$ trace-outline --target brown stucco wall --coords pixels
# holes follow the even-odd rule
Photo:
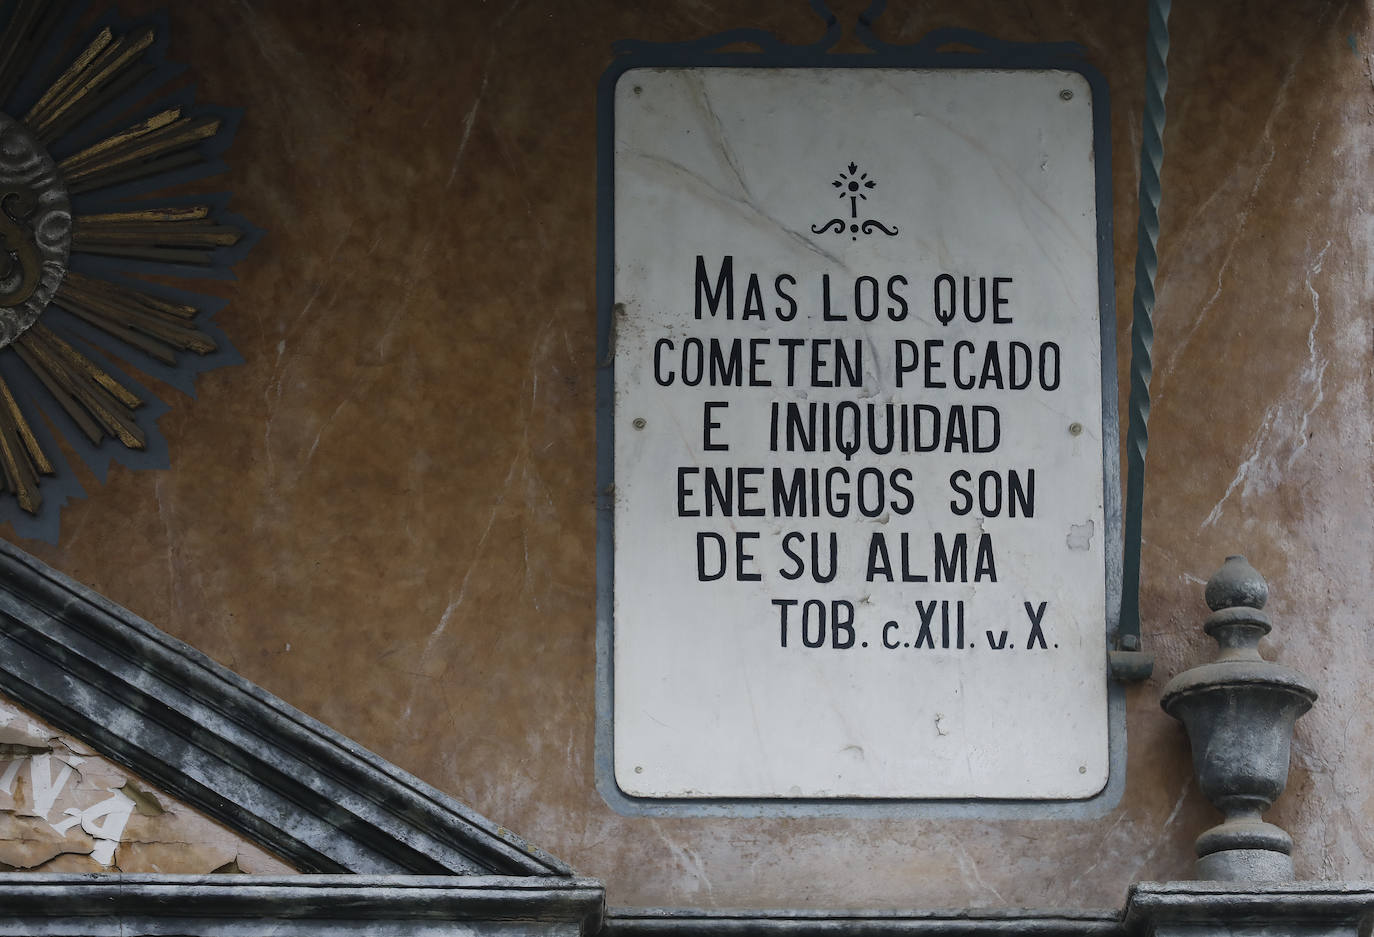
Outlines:
[[[1298,729],[1289,792],[1270,816],[1294,833],[1299,876],[1354,879],[1374,876],[1374,716],[1366,687],[1374,605],[1374,481],[1371,477],[1371,147],[1374,143],[1374,34],[1365,2],[1182,3],[1175,8],[1141,607],[1156,677],[1128,691],[1129,778],[1121,805],[1097,821],[628,819],[611,812],[593,789],[594,664],[595,87],[616,38],[680,40],[748,24],[803,42],[820,33],[804,0],[744,4],[414,0],[406,3],[173,3],[173,58],[193,63],[203,99],[247,108],[230,160],[234,209],[270,231],[224,291],[233,302],[218,318],[247,362],[203,377],[194,400],[167,389],[171,471],[112,474],[64,512],[58,546],[16,540],[24,548],[607,884],[612,904],[736,906],[1118,906],[1131,880],[1188,877],[1192,838],[1215,817],[1192,783],[1184,736],[1156,705],[1163,681],[1206,656],[1201,585],[1228,553],[1243,551],[1270,580],[1277,631],[1268,648],[1318,680],[1324,696]],[[1124,411],[1144,43],[1144,3],[937,1],[891,4],[878,33],[907,42],[938,26],[966,26],[1013,40],[1078,40],[1111,85],[1119,347]]]

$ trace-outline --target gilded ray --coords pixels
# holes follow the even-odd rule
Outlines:
[[[217,134],[223,123],[218,117],[203,116],[179,119],[159,127],[148,129],[124,140],[118,145],[79,161],[65,161],[62,165],[70,193],[75,194],[136,179],[200,161],[200,153],[188,149]]]
[[[83,355],[40,322],[33,327],[39,338],[52,347],[72,366],[84,372],[127,407],[132,410],[142,405],[140,398],[121,384],[87,357]]]
[[[61,161],[58,166],[69,179],[74,172],[79,171],[95,160],[106,158],[126,145],[154,131],[159,130],[177,121],[182,113],[180,107],[172,107],[135,124],[123,131],[103,139]]]
[[[42,499],[37,474],[53,475],[53,466],[45,456],[6,382],[0,377],[0,467],[3,471],[4,489],[15,495],[21,508],[31,514],[36,514],[42,505]]]
[[[0,377],[0,419],[7,419],[12,422],[38,472],[45,475],[53,474],[54,468],[47,458],[18,406],[17,402],[6,382]]]
[[[196,313],[195,308],[166,302],[129,288],[69,272],[56,294],[55,303],[98,328],[144,351],[158,360],[170,365],[175,365],[175,351],[180,350],[206,354],[217,348],[213,339],[193,326],[189,321]]]
[[[36,55],[60,19],[63,11],[62,4],[44,0],[18,0],[0,41],[0,101],[6,101],[31,66]]]
[[[11,345],[94,446],[107,437],[117,438],[129,448],[143,449],[146,443],[144,432],[133,419],[132,408],[124,401],[133,396],[125,388],[123,399],[109,392],[107,381],[102,381],[98,375],[113,383],[112,378],[97,365],[45,328],[34,327],[22,335]]]
[[[88,45],[48,89],[44,93],[24,117],[24,123],[32,129],[37,130],[42,119],[51,112],[53,105],[77,85],[79,78],[91,64],[112,42],[113,35],[109,27],[104,27],[92,40]]]
[[[215,248],[232,246],[242,238],[243,232],[237,228],[208,218],[209,208],[202,206],[184,209],[172,208],[78,216],[74,219],[72,245],[74,251],[135,259],[203,265],[213,263]]]
[[[132,34],[115,38],[107,27],[101,32],[24,117],[24,122],[42,143],[49,144],[128,88],[152,70],[152,66],[140,61],[141,56],[153,44],[154,34],[150,27]]]
[[[78,216],[77,220],[92,224],[104,224],[128,222],[133,223],[143,223],[159,221],[198,221],[209,217],[210,210],[208,206],[181,206],[172,207],[89,214]]]

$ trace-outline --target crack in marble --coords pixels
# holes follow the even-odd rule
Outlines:
[[[742,199],[723,191],[713,183],[679,163],[667,157],[638,150],[631,150],[621,154],[622,156],[635,157],[656,168],[669,170],[671,174],[681,176],[694,181],[716,196],[717,200],[728,204],[744,215],[751,215],[766,222],[770,226],[807,250],[820,256],[847,271],[849,267],[841,258],[829,252],[801,233],[789,227],[747,199]]]
[[[1322,272],[1326,254],[1333,242],[1328,239],[1313,264],[1308,270],[1304,282],[1312,302],[1314,314],[1307,338],[1308,363],[1299,377],[1299,382],[1313,385],[1315,389],[1315,398],[1303,413],[1297,432],[1298,444],[1287,460],[1286,467],[1290,467],[1299,454],[1307,447],[1309,437],[1308,428],[1311,415],[1325,398],[1323,380],[1328,362],[1319,356],[1316,347],[1316,334],[1322,318],[1319,294],[1312,281],[1314,277]]]
[[[704,80],[697,71],[684,72],[694,91],[693,99],[704,112],[714,139],[718,151],[733,175],[746,201],[753,205],[753,195],[744,177],[737,158],[726,134],[724,128],[707,92]]]
[[[1307,445],[1307,429],[1311,415],[1325,398],[1323,383],[1327,362],[1317,353],[1316,332],[1321,322],[1320,296],[1312,284],[1312,278],[1321,272],[1326,254],[1332,243],[1329,239],[1308,268],[1305,281],[1313,302],[1314,317],[1307,337],[1308,361],[1303,370],[1295,375],[1283,396],[1268,408],[1259,429],[1253,437],[1248,455],[1242,462],[1222,497],[1213,507],[1202,524],[1202,528],[1214,526],[1220,518],[1227,502],[1238,489],[1245,495],[1258,483],[1254,474],[1264,461],[1277,463],[1278,453],[1269,453],[1271,439],[1277,447],[1284,439],[1296,439],[1296,443],[1283,467],[1288,468]],[[1278,439],[1274,434],[1292,420],[1289,409],[1306,389],[1314,392],[1302,412],[1297,426]]]
[[[1007,901],[998,890],[983,878],[977,864],[972,858],[965,847],[960,837],[956,836],[951,839],[959,853],[959,859],[960,873],[966,885],[970,882],[970,873],[973,881],[981,889],[992,894],[1000,905],[1008,905]]]
[[[660,821],[652,818],[651,824],[655,833],[668,849],[680,868],[695,879],[705,891],[710,904],[714,899],[714,889],[704,863],[698,853],[689,847],[676,842],[663,831]]]
[[[1216,290],[1193,318],[1182,339],[1172,343],[1172,351],[1164,357],[1155,377],[1153,398],[1156,406],[1163,402],[1171,378],[1181,358],[1222,295],[1226,275],[1232,264],[1237,246],[1246,229],[1261,188],[1265,183],[1277,151],[1274,135],[1276,121],[1287,104],[1290,88],[1314,38],[1322,28],[1329,8],[1313,20],[1314,28],[1307,38],[1297,44],[1300,51],[1285,70],[1264,123],[1256,146],[1268,145],[1268,152],[1254,176],[1254,180],[1237,213],[1232,235],[1227,241],[1222,262],[1217,271]],[[1170,241],[1179,243],[1199,218],[1217,217],[1212,203],[1230,191],[1227,187],[1218,187],[1210,196],[1195,207],[1177,235],[1171,235]]]
[[[1187,801],[1194,782],[1191,773],[1185,781],[1176,800],[1164,822],[1157,827],[1154,833],[1149,850],[1144,854],[1136,865],[1132,879],[1139,879],[1148,868],[1150,863],[1165,843],[1173,841],[1168,832],[1177,819]]]

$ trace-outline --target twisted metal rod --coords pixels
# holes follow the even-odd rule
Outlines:
[[[1168,21],[1172,0],[1149,0],[1145,97],[1140,160],[1139,215],[1132,326],[1126,495],[1124,509],[1124,541],[1122,603],[1117,647],[1128,652],[1140,650],[1139,586],[1145,457],[1148,444],[1149,386],[1152,374],[1153,315],[1158,258],[1159,215],[1169,40]]]

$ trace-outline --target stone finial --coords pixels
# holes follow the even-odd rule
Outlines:
[[[1197,878],[1205,880],[1236,881],[1292,880],[1291,839],[1284,830],[1261,819],[1261,815],[1285,789],[1294,721],[1309,709],[1318,695],[1308,678],[1300,672],[1262,659],[1258,649],[1259,640],[1272,629],[1270,620],[1262,610],[1268,595],[1267,583],[1242,556],[1231,556],[1206,585],[1205,598],[1212,611],[1204,627],[1220,646],[1216,659],[1175,676],[1166,686],[1160,703],[1166,712],[1183,722],[1190,740],[1195,771],[1205,796],[1225,814],[1225,821],[1197,837]]]
[[[1262,609],[1267,602],[1268,594],[1267,582],[1242,555],[1227,556],[1224,564],[1208,581],[1205,588],[1205,601],[1212,612],[1231,607],[1242,607]]]

